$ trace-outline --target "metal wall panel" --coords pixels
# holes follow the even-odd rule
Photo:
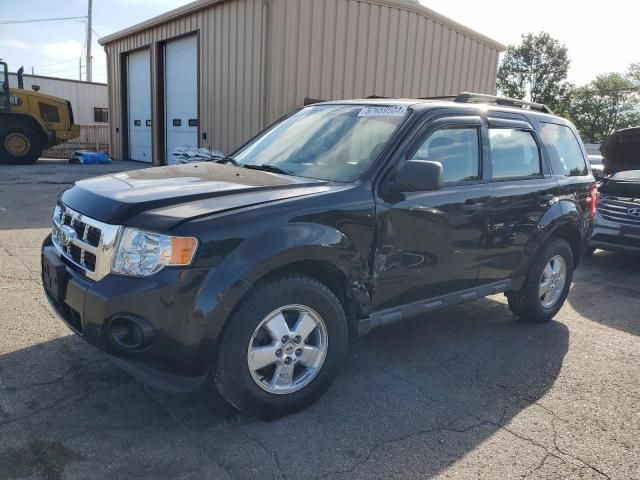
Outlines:
[[[122,86],[121,59],[123,54],[147,46],[155,47],[152,59],[152,68],[154,152],[160,151],[159,130],[162,126],[159,114],[164,107],[157,94],[159,82],[158,52],[162,50],[163,42],[197,31],[199,38],[200,85],[199,100],[201,134],[206,134],[206,139],[200,138],[200,146],[215,148],[227,152],[260,130],[262,93],[261,70],[263,11],[263,0],[232,0],[220,3],[140,32],[136,32],[106,44],[108,73],[112,155],[117,159],[122,159],[124,151],[123,139]]]
[[[267,120],[272,121],[285,113],[303,104],[305,97],[329,100],[359,98],[374,95],[394,97],[417,97],[451,95],[466,91],[494,93],[498,54],[497,48],[429,17],[427,12],[421,13],[420,8],[410,9],[405,4],[376,0],[271,0],[269,34],[269,72],[267,88]]]
[[[371,95],[406,97],[453,95],[465,90],[494,94],[499,44],[418,5],[397,0],[201,0],[106,38],[110,102],[112,152],[115,158],[123,158],[121,57],[124,53],[146,46],[152,46],[152,89],[158,90],[158,57],[164,41],[192,32],[199,32],[200,90],[199,96],[201,132],[207,135],[206,140],[200,139],[200,145],[228,152],[277,118],[302,105],[306,97],[327,100],[365,97]],[[161,140],[157,131],[162,107],[154,92],[154,149],[159,152]]]

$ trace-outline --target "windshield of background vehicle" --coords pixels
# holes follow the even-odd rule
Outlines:
[[[384,106],[350,105],[320,105],[305,108],[288,117],[260,135],[232,156],[242,165],[270,165],[293,175],[335,181],[350,181],[359,177],[376,159],[407,116],[407,106],[390,105]]]

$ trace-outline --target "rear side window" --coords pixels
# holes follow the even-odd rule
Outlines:
[[[478,128],[448,128],[435,131],[428,136],[411,159],[439,162],[443,165],[443,175],[445,183],[452,183],[477,180],[480,178],[480,155],[479,150],[480,140]]]
[[[552,169],[555,174],[569,176],[582,176],[588,174],[588,169],[581,148],[575,135],[569,127],[563,125],[548,123],[541,123],[542,127],[542,136],[550,158]]]
[[[538,146],[530,131],[510,128],[489,128],[489,142],[490,146],[493,172],[492,179],[522,178],[541,176],[541,159]]]
[[[39,107],[40,115],[43,121],[46,122],[56,123],[60,121],[58,108],[54,106],[47,104],[43,103],[39,103]]]

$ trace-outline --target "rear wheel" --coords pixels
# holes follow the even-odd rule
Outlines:
[[[5,127],[0,130],[0,163],[15,165],[28,165],[36,162],[42,153],[42,141],[39,134],[31,128],[27,126],[18,125],[18,126]]]
[[[304,408],[319,398],[328,388],[338,374],[346,353],[348,332],[346,318],[340,302],[326,286],[311,278],[302,276],[288,276],[258,286],[230,318],[220,343],[214,369],[214,378],[219,391],[226,400],[240,410],[248,414],[265,418],[282,415]]]
[[[572,249],[566,241],[561,239],[553,239],[544,246],[530,269],[522,289],[516,292],[507,293],[509,306],[514,314],[527,321],[538,323],[546,322],[552,319],[562,307],[567,296],[571,285],[574,266],[574,262]]]

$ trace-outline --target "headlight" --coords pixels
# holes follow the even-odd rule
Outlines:
[[[125,228],[118,244],[113,261],[112,273],[134,276],[146,276],[154,274],[166,266],[186,266],[191,264],[198,245],[197,239],[190,237],[178,237],[162,235],[130,228]]]

